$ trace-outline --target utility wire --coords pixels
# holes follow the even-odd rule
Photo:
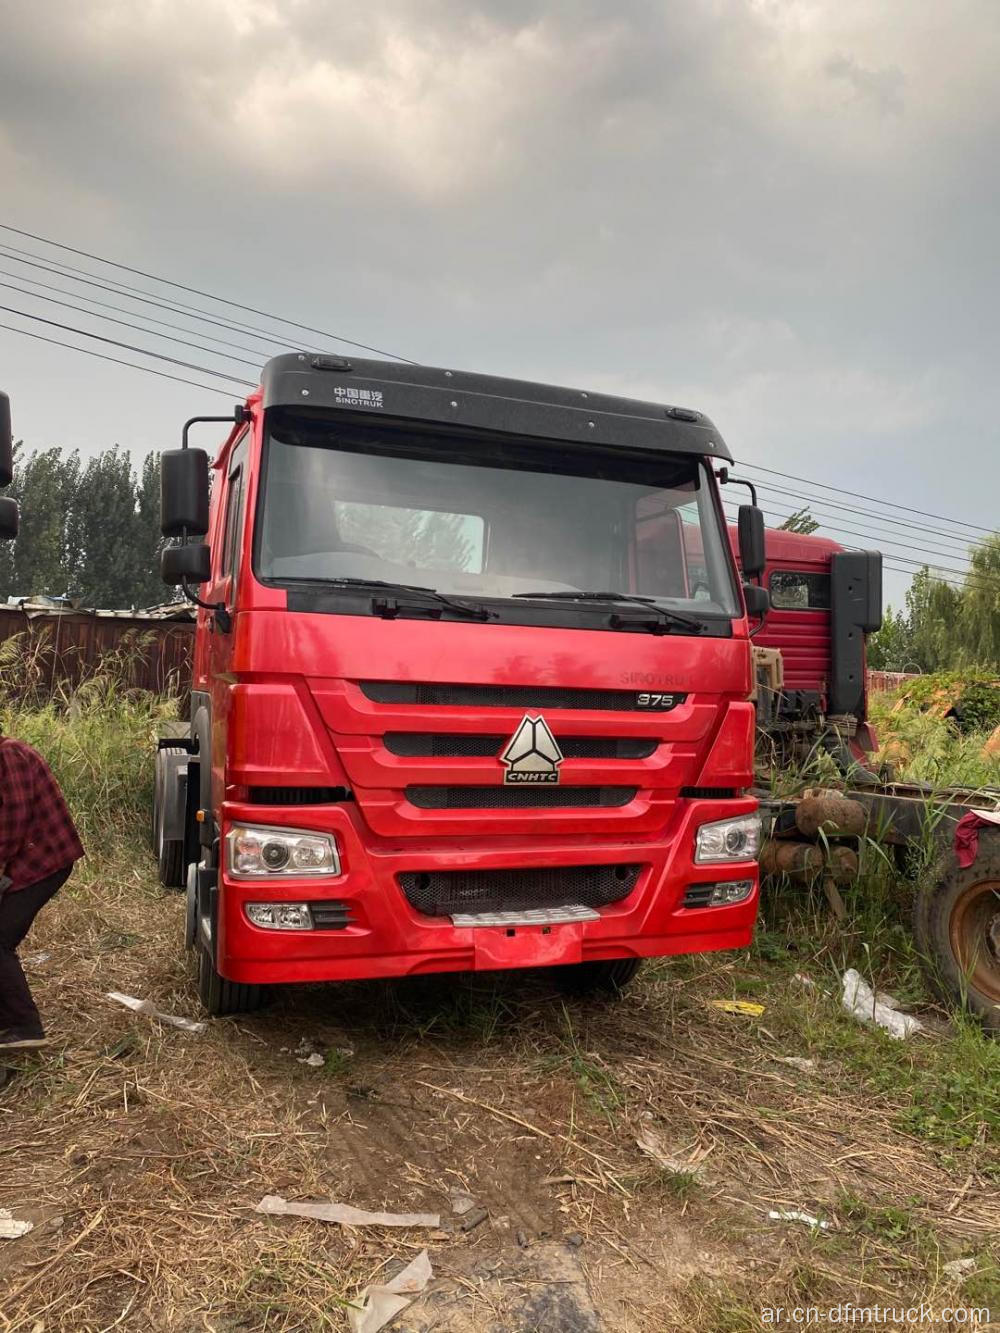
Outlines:
[[[766,482],[762,482],[757,485],[758,490],[768,495],[788,497],[800,502],[800,506],[806,506],[814,517],[820,513],[820,507],[826,510],[834,509],[862,518],[869,517],[916,533],[939,536],[968,548],[979,544],[984,540],[921,524],[913,520],[896,518],[889,514],[848,505],[822,497],[814,497]]]
[[[176,314],[183,314],[190,311],[196,313],[201,321],[223,329],[229,332],[241,333],[290,351],[288,340],[279,336],[256,331],[249,327],[222,321],[177,302],[167,303],[139,293],[139,289],[129,289],[123,284],[111,284],[106,280],[95,280],[91,278],[73,276],[47,264],[20,257],[6,249],[0,248],[0,256],[62,278],[93,287],[103,292],[126,296],[132,300]],[[320,351],[318,348],[308,347],[304,350]]]
[[[179,383],[192,386],[211,393],[220,394],[232,400],[232,394],[215,386],[202,384],[145,366],[130,362],[89,349],[78,347],[72,344],[0,322],[0,328],[35,340],[76,351],[82,354],[118,365],[127,367]]]
[[[739,465],[786,479],[878,504],[887,505],[892,508],[949,523],[953,523],[992,535],[994,529],[903,505],[878,498],[822,483],[749,462],[743,462]]]
[[[201,297],[209,299],[264,318],[275,319],[292,327],[363,350],[412,364],[417,364],[407,357],[285,318],[173,280],[58,242],[23,229],[0,223],[0,229],[118,269]]]
[[[42,282],[32,277],[0,269],[0,276],[11,278],[28,284],[32,287],[57,293],[63,296],[71,296],[80,301],[124,314],[129,314],[142,319],[148,324],[153,324],[185,333],[195,333],[211,342],[217,343],[221,346],[251,353],[258,357],[267,355],[259,349],[229,342],[217,336],[199,329],[191,329],[110,303],[75,292],[68,292],[63,288]],[[99,318],[103,317],[95,312],[88,312]]]
[[[259,362],[226,353],[220,353],[217,349],[149,329],[142,325],[89,311],[85,307],[34,292],[0,280],[0,288],[5,288],[34,299],[58,305],[88,316],[148,334],[154,337],[183,345],[206,353],[221,355],[228,359],[253,367],[259,366]]]
[[[0,311],[26,318],[61,330],[94,339],[106,344],[134,352],[187,369],[210,375],[252,388],[256,387],[255,382],[246,380],[230,374],[184,361],[131,344],[112,339],[99,334],[51,320],[0,304]]]

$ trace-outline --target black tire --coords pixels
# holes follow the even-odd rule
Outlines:
[[[211,1016],[221,1016],[250,1013],[259,1009],[264,1001],[266,992],[263,986],[230,981],[219,974],[203,940],[197,945],[198,975],[198,994],[203,1007]]]
[[[183,839],[165,839],[161,827],[158,832],[157,862],[158,874],[161,883],[164,887],[172,889],[183,889],[186,884],[185,848]]]
[[[1000,1033],[1000,830],[982,828],[979,832],[978,856],[972,866],[960,868],[951,847],[939,858],[936,872],[915,895],[913,926],[918,949],[925,961],[931,983],[944,1000],[966,1007],[980,1018],[987,1030]]]
[[[578,964],[553,967],[551,971],[554,982],[559,989],[571,994],[582,995],[594,993],[602,993],[615,997],[620,996],[632,981],[642,965],[642,960],[637,958],[591,961]]]

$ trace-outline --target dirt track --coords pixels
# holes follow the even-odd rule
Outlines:
[[[544,980],[521,975],[290,989],[271,1010],[249,1019],[216,1020],[201,1035],[178,1031],[103,998],[112,989],[151,999],[165,1012],[198,1016],[188,963],[180,948],[182,904],[153,885],[144,862],[91,867],[38,924],[26,950],[34,983],[57,1044],[43,1061],[19,1058],[0,1098],[0,1204],[36,1226],[20,1240],[0,1242],[0,1327],[12,1330],[274,1330],[346,1328],[343,1301],[428,1248],[435,1275],[426,1292],[392,1327],[408,1331],[758,1329],[764,1304],[961,1302],[942,1264],[970,1254],[988,1275],[1000,1219],[985,1123],[963,1147],[931,1147],[901,1127],[901,1095],[866,1075],[885,1059],[909,1059],[837,1013],[836,999],[795,982],[791,966],[723,956],[653,966],[619,1005],[563,1000]],[[372,1210],[440,1212],[437,1230],[350,1229],[252,1211],[264,1194],[334,1199]],[[706,1002],[751,992],[767,1007],[762,1019],[722,1013]],[[803,1208],[830,1221],[830,1231],[766,1219],[769,1209]],[[639,1135],[693,1170],[665,1169],[637,1145]],[[489,1213],[481,1225],[462,1231],[460,1194]],[[807,1071],[780,1062],[788,1055],[815,1060]],[[301,1063],[311,1051],[324,1056],[322,1068]]]

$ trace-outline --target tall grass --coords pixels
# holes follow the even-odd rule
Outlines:
[[[151,753],[158,727],[177,712],[177,699],[162,698],[131,685],[132,665],[128,644],[103,658],[100,671],[74,689],[57,684],[46,698],[40,698],[32,645],[5,642],[0,674],[0,732],[33,745],[48,761],[60,783],[86,845],[92,846],[109,841],[132,840],[144,827],[150,804],[152,772]]]

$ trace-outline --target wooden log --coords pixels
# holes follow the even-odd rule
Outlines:
[[[760,854],[760,867],[762,875],[782,875],[796,879],[810,880],[821,874],[824,868],[825,860],[822,848],[812,843],[768,840],[762,846]]]
[[[809,838],[815,838],[821,830],[828,835],[858,837],[864,834],[867,824],[866,811],[861,804],[839,795],[825,794],[802,798],[795,807],[795,824],[801,834]]]

